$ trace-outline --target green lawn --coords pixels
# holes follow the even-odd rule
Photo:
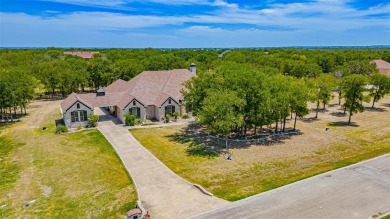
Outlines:
[[[32,129],[22,122],[7,128],[7,132],[0,134],[0,206],[7,205],[0,208],[0,218],[122,218],[128,210],[134,207],[137,197],[134,185],[113,148],[100,132],[96,130],[81,131],[73,134],[54,134],[54,119],[59,117],[59,113],[55,112],[47,117],[43,123],[48,129],[44,131],[40,128]],[[25,208],[24,204],[32,200],[36,200],[29,208]]]
[[[363,132],[359,129],[349,129],[341,130],[337,133],[349,139],[315,147],[311,145],[301,151],[302,143],[299,139],[304,139],[305,135],[293,137],[298,139],[295,143],[289,140],[270,146],[247,146],[231,149],[233,156],[233,161],[228,161],[221,155],[206,152],[204,144],[200,142],[195,142],[187,136],[188,130],[185,126],[170,127],[147,129],[134,129],[130,130],[137,140],[177,174],[194,183],[198,183],[218,197],[231,201],[237,200],[291,183],[320,173],[341,167],[390,152],[390,133],[386,131],[385,135],[375,135],[368,132]],[[320,122],[314,126],[324,126]],[[215,143],[204,143],[210,145]],[[308,142],[312,144],[316,142]]]

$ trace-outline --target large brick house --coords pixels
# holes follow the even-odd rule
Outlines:
[[[125,81],[120,79],[103,89],[103,88],[98,89],[96,93],[79,94],[71,93],[61,104],[61,109],[65,125],[69,127],[75,127],[87,124],[87,117],[94,113],[94,107],[108,107],[113,115],[124,123],[124,115],[128,113],[132,114],[144,121],[148,119],[161,121],[167,113],[171,115],[175,112],[179,112],[180,114],[184,114],[186,110],[183,104],[184,100],[181,91],[184,88],[183,83],[196,75],[196,68],[194,64],[191,64],[190,71],[186,69],[179,69],[164,71],[145,71],[140,74],[129,81]]]

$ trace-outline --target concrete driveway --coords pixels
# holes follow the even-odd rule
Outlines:
[[[386,214],[390,214],[390,153],[383,156],[340,169],[332,171],[304,180],[273,190],[235,202],[218,209],[198,215],[193,218],[270,218],[276,219],[281,218],[327,218],[331,219],[338,218],[344,219],[345,218],[372,218],[372,216],[379,213]]]
[[[144,207],[148,210],[152,217],[157,219],[172,218],[185,218],[212,209],[228,204],[229,202],[218,198],[206,195],[196,188],[190,183],[175,174],[139,143],[119,121],[117,118],[106,114],[100,109],[95,109],[95,113],[101,116],[100,117],[98,128],[100,131],[112,145],[121,159],[135,184],[137,189],[138,195]]]

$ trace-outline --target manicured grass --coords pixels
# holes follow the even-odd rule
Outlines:
[[[99,131],[95,130],[82,131],[70,134],[54,134],[54,119],[60,115],[57,111],[48,116],[39,127],[48,127],[45,131],[40,128],[30,128],[24,121],[9,128],[7,133],[0,135],[0,206],[8,205],[0,209],[0,218],[122,218],[127,211],[135,206],[137,195],[133,184],[115,151],[109,143]],[[29,208],[25,208],[24,204],[32,200],[36,200]]]
[[[184,126],[169,127],[148,129],[134,129],[130,130],[137,140],[154,154],[158,158],[176,173],[191,182],[200,184],[216,196],[230,201],[234,201],[262,192],[282,186],[317,174],[349,165],[364,160],[388,153],[390,153],[390,131],[380,135],[358,128],[348,129],[348,127],[340,128],[334,136],[342,140],[315,146],[318,142],[307,140],[309,145],[301,151],[301,144],[305,144],[305,135],[292,137],[297,139],[298,143],[293,142],[289,146],[289,139],[272,146],[258,145],[246,146],[231,149],[233,156],[233,161],[227,161],[222,155],[216,156],[207,156],[203,153],[191,153],[194,148],[204,148],[203,144],[185,137],[189,130]],[[310,125],[322,128],[323,124],[319,123]]]

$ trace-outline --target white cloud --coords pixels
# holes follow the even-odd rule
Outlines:
[[[371,44],[390,44],[388,30],[390,26],[388,19],[390,15],[390,4],[384,4],[364,10],[357,10],[347,5],[345,1],[331,1],[319,0],[307,3],[274,4],[267,8],[260,10],[242,8],[235,4],[231,4],[221,0],[210,1],[204,0],[173,0],[169,2],[177,4],[208,4],[216,6],[218,10],[203,12],[193,15],[173,16],[155,15],[134,15],[104,12],[76,12],[68,14],[61,14],[54,11],[45,11],[42,16],[29,15],[22,13],[1,13],[0,29],[3,34],[0,35],[0,45],[4,46],[17,44],[17,42],[27,42],[35,46],[37,42],[46,43],[53,42],[53,45],[73,46],[73,41],[88,47],[91,42],[116,45],[117,42],[138,41],[142,38],[151,42],[145,46],[151,46],[166,42],[171,42],[179,43],[174,34],[178,34],[181,39],[197,36],[209,39],[211,45],[217,42],[242,43],[249,44],[268,39],[270,43],[283,42],[283,37],[288,42],[294,42],[311,37],[315,40],[325,39],[324,43],[336,39],[340,36],[350,36],[353,42],[365,42],[363,36],[368,38],[368,34],[377,35]],[[147,28],[161,28],[165,26],[180,30],[167,33],[152,32]],[[112,4],[117,6],[124,4],[125,0],[106,1],[100,0],[94,3],[103,5]],[[356,32],[357,29],[377,28],[383,34]],[[221,24],[235,25],[236,30],[223,29]],[[68,0],[75,3],[83,4],[90,1],[82,0]],[[162,3],[169,4],[167,0],[146,0]],[[253,28],[236,28],[243,24],[253,26]],[[355,35],[348,35],[347,31],[354,32]],[[376,18],[377,13],[383,15]],[[186,27],[189,22],[192,26]],[[206,46],[206,42],[201,42]]]
[[[62,3],[78,5],[95,6],[118,7],[124,6],[125,4],[133,2],[151,3],[155,3],[169,5],[206,5],[222,7],[238,7],[238,5],[236,4],[232,4],[225,2],[227,1],[219,0],[96,0],[92,1],[88,0],[40,0],[43,1],[60,2]]]

